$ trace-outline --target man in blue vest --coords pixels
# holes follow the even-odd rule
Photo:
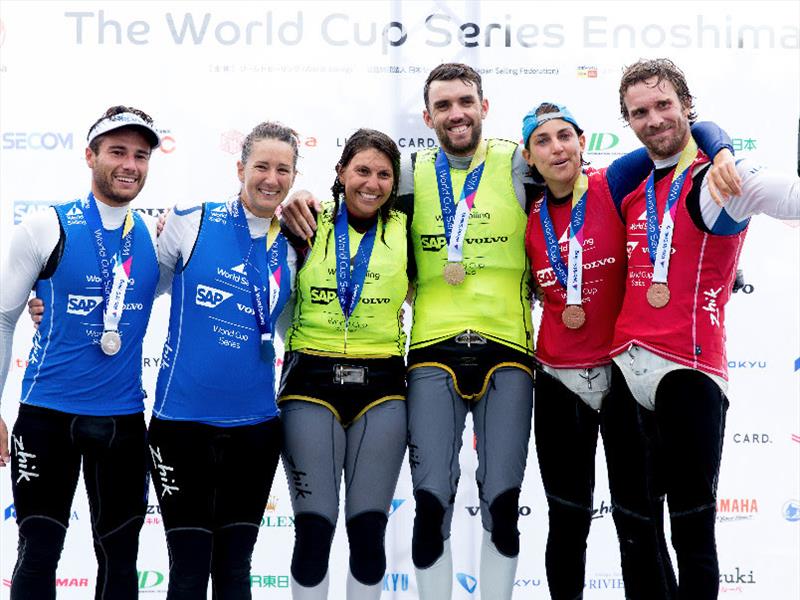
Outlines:
[[[30,216],[14,230],[0,275],[0,390],[6,384],[15,323],[25,307],[31,288],[49,307],[35,333],[22,385],[21,403],[10,441],[5,423],[0,418],[0,466],[11,465],[12,487],[19,531],[19,549],[11,586],[11,600],[55,600],[55,573],[64,542],[74,492],[83,466],[98,566],[95,600],[133,600],[138,597],[136,562],[139,535],[147,504],[146,435],[143,414],[145,394],[141,384],[142,344],[158,280],[154,221],[132,212],[129,205],[145,184],[152,150],[159,146],[159,136],[150,117],[138,109],[115,105],[89,128],[85,158],[92,174],[90,191],[83,197]]]

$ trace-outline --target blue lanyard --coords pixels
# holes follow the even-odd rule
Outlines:
[[[377,220],[364,235],[361,240],[351,269],[350,256],[349,229],[346,205],[342,198],[334,223],[335,244],[337,266],[336,270],[337,292],[338,298],[345,320],[346,326],[360,299],[367,273],[369,262],[375,242],[377,227]]]
[[[559,283],[566,289],[568,277],[568,270],[562,259],[557,236],[548,209],[548,193],[546,189],[540,212],[540,220],[547,250],[547,256]],[[576,203],[574,202],[571,210],[570,227],[570,237],[579,233],[583,227],[585,220],[585,210],[588,188]]]

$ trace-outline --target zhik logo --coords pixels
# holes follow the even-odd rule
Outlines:
[[[100,296],[86,296],[69,294],[67,302],[67,313],[81,316],[85,316],[92,312],[95,308],[101,304],[104,299]]]
[[[196,304],[200,306],[211,308],[215,308],[233,295],[231,293],[198,283],[196,297]]]
[[[469,593],[473,593],[477,586],[477,579],[470,575],[463,573],[457,573],[456,578],[460,585]]]

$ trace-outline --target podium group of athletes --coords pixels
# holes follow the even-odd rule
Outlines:
[[[52,599],[74,492],[83,466],[98,568],[95,599],[136,599],[138,541],[152,476],[163,518],[170,563],[168,600],[206,598],[210,578],[215,599],[250,599],[250,560],[278,460],[281,456],[296,517],[291,584],[294,600],[328,598],[330,553],[344,476],[344,511],[349,550],[347,600],[380,598],[386,563],[384,540],[387,516],[404,455],[408,451],[416,508],[411,549],[420,599],[439,600],[452,597],[451,519],[460,475],[459,454],[467,412],[472,414],[478,460],[477,483],[483,529],[479,580],[482,599],[511,599],[521,542],[517,526],[519,497],[532,425],[550,521],[544,560],[551,599],[581,599],[592,504],[597,436],[602,432],[626,599],[717,599],[719,571],[714,531],[717,483],[728,400],[724,320],[749,219],[760,212],[781,219],[800,219],[800,180],[733,157],[728,136],[714,123],[696,123],[692,97],[682,71],[667,59],[639,60],[624,71],[620,86],[620,112],[644,146],[600,170],[585,164],[582,122],[559,98],[546,98],[522,117],[522,144],[481,136],[489,106],[479,74],[467,65],[447,62],[430,71],[424,89],[423,119],[440,144],[403,158],[393,140],[382,132],[362,128],[347,138],[328,200],[291,190],[297,173],[298,139],[293,129],[272,120],[259,124],[246,136],[237,166],[240,194],[213,202],[179,201],[161,227],[129,206],[144,185],[159,134],[149,114],[127,106],[111,107],[89,130],[85,155],[92,179],[88,195],[31,216],[14,230],[0,276],[0,384],[6,382],[15,325],[34,290],[32,313],[38,322],[13,430],[0,420],[0,467],[9,463],[20,542],[10,590],[13,600]],[[150,423],[146,429],[141,374],[143,338],[156,294],[171,293],[170,317]],[[275,382],[275,337],[286,347],[281,382]],[[530,306],[535,300],[544,308],[535,346]],[[678,571],[673,567],[663,529],[666,505]],[[404,303],[412,305],[410,339],[404,334]]]

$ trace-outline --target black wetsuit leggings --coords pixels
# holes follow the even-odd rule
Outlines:
[[[214,600],[249,600],[251,558],[277,465],[282,439],[280,421],[276,418],[259,424],[231,427],[218,427],[194,422],[172,421],[153,418],[150,424],[149,441],[152,475],[164,523],[170,560],[170,571],[167,600],[193,600],[206,597],[210,575]]]
[[[136,565],[139,535],[147,505],[146,432],[142,413],[109,417],[76,415],[23,404],[12,432],[11,446],[12,460],[11,468],[12,488],[19,532],[18,556],[12,577],[11,600],[54,600],[56,596],[55,575],[71,513],[71,507],[82,464],[90,511],[91,528],[98,565],[95,600],[135,600],[139,597]],[[86,524],[83,515],[76,523]]]

